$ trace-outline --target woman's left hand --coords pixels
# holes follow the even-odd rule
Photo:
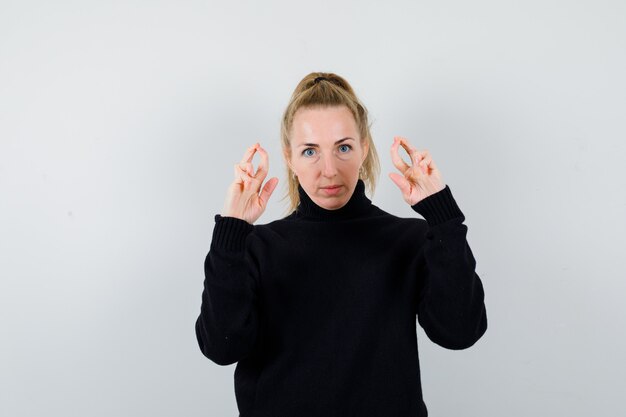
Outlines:
[[[404,174],[390,173],[389,176],[398,187],[402,193],[404,200],[411,206],[416,204],[420,201],[433,194],[444,189],[445,185],[441,178],[441,174],[431,157],[428,150],[419,151],[409,143],[405,137],[396,136],[391,147],[391,156],[394,166]],[[412,165],[408,165],[399,154],[399,146],[402,146],[408,153],[412,161]]]

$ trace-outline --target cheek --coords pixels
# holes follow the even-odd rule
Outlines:
[[[292,163],[293,167],[303,175],[306,175],[317,170],[319,165],[315,163],[310,160],[306,159],[300,159]]]

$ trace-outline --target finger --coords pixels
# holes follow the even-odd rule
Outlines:
[[[410,143],[407,138],[401,137],[400,139],[400,143],[401,145],[406,151],[409,155],[411,159],[413,167],[414,166],[418,166],[420,162],[422,154],[419,150],[412,145]]]
[[[234,165],[234,173],[235,183],[242,184],[243,182],[243,180],[242,173],[245,172],[241,167],[239,163],[235,164]]]
[[[262,206],[265,207],[269,199],[276,187],[279,181],[278,177],[273,177],[265,184],[259,197]]]
[[[392,162],[395,167],[403,173],[407,171],[410,167],[401,157],[399,154],[399,147],[401,143],[400,141],[401,137],[394,137],[394,142],[390,150]]]
[[[424,173],[429,174],[431,170],[432,171],[438,169],[432,158],[430,154],[427,150],[422,151],[423,158],[421,162],[420,161],[420,166],[425,168],[424,169]]]
[[[395,173],[389,173],[389,176],[392,181],[397,185],[401,192],[404,198],[407,199],[410,197],[411,186],[407,179],[403,176],[399,174]]]
[[[405,177],[410,182],[417,182],[424,173],[424,171],[420,168],[421,154],[418,149],[411,145],[406,138],[399,136],[393,138],[396,142],[397,147],[402,146],[409,155],[411,159],[412,165],[404,164],[404,168],[405,169],[401,170]]]
[[[430,160],[429,165],[430,170],[433,171],[439,171],[438,167],[435,163],[434,160]]]
[[[427,156],[422,158],[419,164],[419,168],[422,173],[427,174],[429,173],[430,166],[429,166],[431,159],[429,156]]]
[[[240,164],[235,164],[235,183],[239,184],[244,186],[244,189],[249,189],[250,185],[254,183],[256,179],[254,177],[250,176],[246,169],[242,168]]]
[[[253,176],[253,166],[251,162],[247,162],[243,163],[240,162],[238,165],[242,170],[251,176]]]
[[[254,175],[254,177],[259,179],[259,181],[263,182],[269,170],[269,157],[265,149],[259,145],[258,148],[260,155],[261,160],[260,161],[256,172]]]
[[[244,186],[244,188],[248,188],[252,180],[252,179],[249,174],[249,173],[244,170],[240,170],[240,178],[241,182]]]
[[[417,153],[418,154],[421,160],[426,159],[432,159],[432,158],[429,151],[426,149],[423,150]]]
[[[255,143],[253,146],[249,147],[240,162],[242,163],[251,162],[255,153],[257,149],[258,143]]]

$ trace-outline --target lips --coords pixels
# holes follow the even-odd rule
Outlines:
[[[338,195],[341,191],[342,186],[340,185],[334,185],[332,186],[322,187],[322,189],[325,195],[328,196],[333,196]]]

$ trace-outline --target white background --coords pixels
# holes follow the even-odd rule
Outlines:
[[[234,164],[256,140],[270,153],[270,174],[281,181],[258,224],[280,218],[286,210],[284,166],[279,147],[279,119],[297,82],[311,71],[332,71],[347,78],[370,111],[383,173],[372,203],[400,217],[416,216],[386,174],[395,170],[388,155],[394,134],[406,136],[416,147],[429,149],[466,217],[468,237],[485,290],[489,329],[470,350],[450,351],[433,344],[417,326],[424,395],[431,416],[618,416],[623,414],[626,337],[625,277],[626,37],[626,2],[579,0],[484,1],[308,2],[106,1],[1,1],[0,15],[0,416],[236,416],[232,365],[221,367],[206,359],[198,348],[193,326],[200,310],[204,258],[209,248],[215,213],[220,213]]]

